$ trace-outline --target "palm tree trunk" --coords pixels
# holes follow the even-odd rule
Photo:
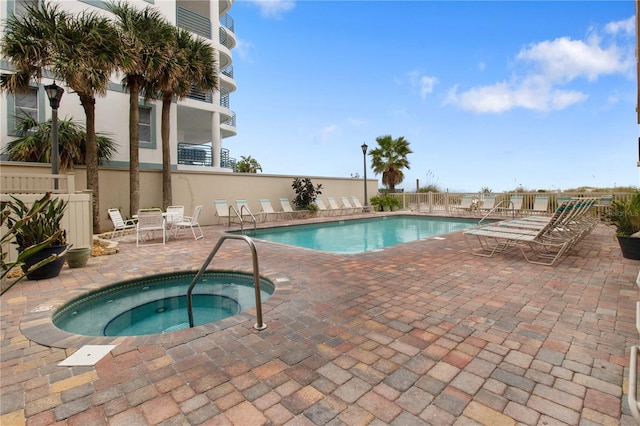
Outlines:
[[[87,188],[92,191],[92,224],[94,234],[100,234],[99,188],[99,170],[98,163],[97,146],[95,128],[95,97],[84,95],[79,95],[86,117],[86,160]]]
[[[129,173],[130,199],[130,215],[137,214],[139,207],[140,190],[139,177],[139,117],[138,102],[140,85],[134,77],[129,80],[129,89],[130,93],[129,104],[129,116],[130,114],[129,125],[130,171]]]
[[[161,130],[162,145],[163,167],[163,206],[165,209],[172,204],[171,162],[170,135],[170,112],[172,100],[172,95],[170,94],[163,95],[162,107]]]

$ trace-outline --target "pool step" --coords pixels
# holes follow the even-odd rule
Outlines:
[[[184,322],[179,324],[166,328],[168,329],[163,330],[162,333],[166,333],[180,330],[187,329],[189,328],[189,324],[188,322]]]

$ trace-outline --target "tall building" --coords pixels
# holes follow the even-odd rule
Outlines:
[[[169,22],[210,42],[214,49],[219,70],[220,90],[206,93],[194,91],[183,100],[175,100],[171,110],[171,165],[174,170],[191,170],[232,171],[236,161],[229,157],[229,150],[223,147],[223,139],[236,135],[236,117],[230,106],[231,95],[236,89],[233,71],[231,50],[235,47],[234,21],[228,13],[235,0],[127,0],[130,4],[141,8],[148,7],[157,8]],[[129,95],[121,83],[121,75],[113,75],[107,96],[96,99],[96,131],[108,134],[118,145],[118,151],[109,166],[129,168],[129,124],[128,103]],[[50,118],[52,113],[44,87],[52,82],[50,73],[40,82],[32,81],[29,93],[0,94],[0,149],[16,138],[15,117],[25,114],[31,115],[41,122]],[[140,169],[162,169],[161,132],[161,103],[157,101],[146,102],[141,98],[139,102]],[[58,112],[60,119],[71,118],[84,125],[85,117],[78,96],[70,91],[62,81],[56,81],[65,89]],[[104,0],[48,0],[73,13],[89,10],[109,16]],[[4,35],[6,19],[13,14],[19,15],[24,12],[25,6],[37,4],[38,0],[5,0],[0,3],[0,18],[4,24],[0,28],[0,35]],[[13,68],[7,60],[0,60],[0,73],[11,73]]]

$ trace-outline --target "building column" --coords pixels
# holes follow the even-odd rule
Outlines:
[[[220,131],[220,113],[216,111],[212,115],[211,132],[212,132],[211,136],[213,153],[213,168],[220,168],[221,164],[220,163],[221,140]]]

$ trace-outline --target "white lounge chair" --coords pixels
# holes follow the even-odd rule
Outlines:
[[[352,196],[352,201],[354,206],[356,210],[357,213],[358,209],[360,212],[364,212],[365,210],[363,206],[361,204],[357,196]]]
[[[548,209],[549,201],[549,196],[542,196],[536,195],[534,199],[534,204],[532,209],[524,209],[523,212],[534,214],[539,214],[543,215],[547,213]]]
[[[128,229],[136,229],[136,219],[130,219],[124,220],[121,215],[119,209],[115,208],[109,208],[108,211],[109,216],[113,224],[114,228],[112,233],[111,238],[115,237],[116,232],[120,231],[124,231]]]
[[[461,203],[458,205],[454,205],[450,206],[451,209],[456,210],[461,210],[464,212],[470,212],[474,207],[473,203],[474,199],[474,196],[468,195],[463,195],[461,199]]]
[[[282,198],[280,199],[281,209],[282,209],[280,213],[284,214],[289,215],[290,219],[294,219],[294,216],[299,216],[300,212],[301,211],[293,210],[293,209],[288,198]]]
[[[199,224],[199,216],[203,207],[202,205],[197,205],[194,209],[192,216],[183,216],[179,221],[174,221],[173,226],[174,231],[176,236],[177,236],[180,230],[183,229],[190,228],[195,240],[200,239],[204,237],[202,230]],[[198,230],[198,234],[196,234],[195,228],[199,229]]]
[[[236,202],[236,207],[237,211],[241,216],[243,221],[251,221],[255,223],[257,222],[255,215],[251,211],[248,204],[247,200],[242,199],[238,199]]]
[[[216,211],[217,223],[221,225],[226,218],[230,226],[231,222],[240,221],[239,213],[236,211],[235,207],[228,205],[226,200],[214,200],[214,204]]]
[[[321,216],[325,214],[325,212],[328,216],[335,215],[335,211],[331,209],[327,208],[327,207],[324,203],[324,201],[320,198],[316,198],[315,201],[316,206],[317,204],[318,210],[318,214]]]
[[[496,202],[497,196],[493,195],[485,195],[484,194],[482,203],[478,209],[479,211],[485,213],[491,212],[496,206]]]
[[[160,209],[145,209],[139,211],[137,216],[136,233],[136,245],[139,246],[142,242],[154,239],[154,235],[155,231],[162,231],[162,244],[166,244],[166,222],[162,212]],[[159,243],[150,243],[146,245],[157,244],[161,244]]]
[[[261,210],[258,214],[264,221],[268,221],[270,215],[274,216],[275,220],[277,220],[279,216],[283,214],[283,212],[278,212],[274,210],[272,205],[270,199],[260,199]]]
[[[346,213],[344,208],[339,207],[334,197],[327,197],[327,198],[329,205],[329,210],[333,210],[336,214],[341,214]]]
[[[355,214],[357,210],[351,203],[348,198],[349,197],[341,197],[341,201],[345,212],[351,214]]]

